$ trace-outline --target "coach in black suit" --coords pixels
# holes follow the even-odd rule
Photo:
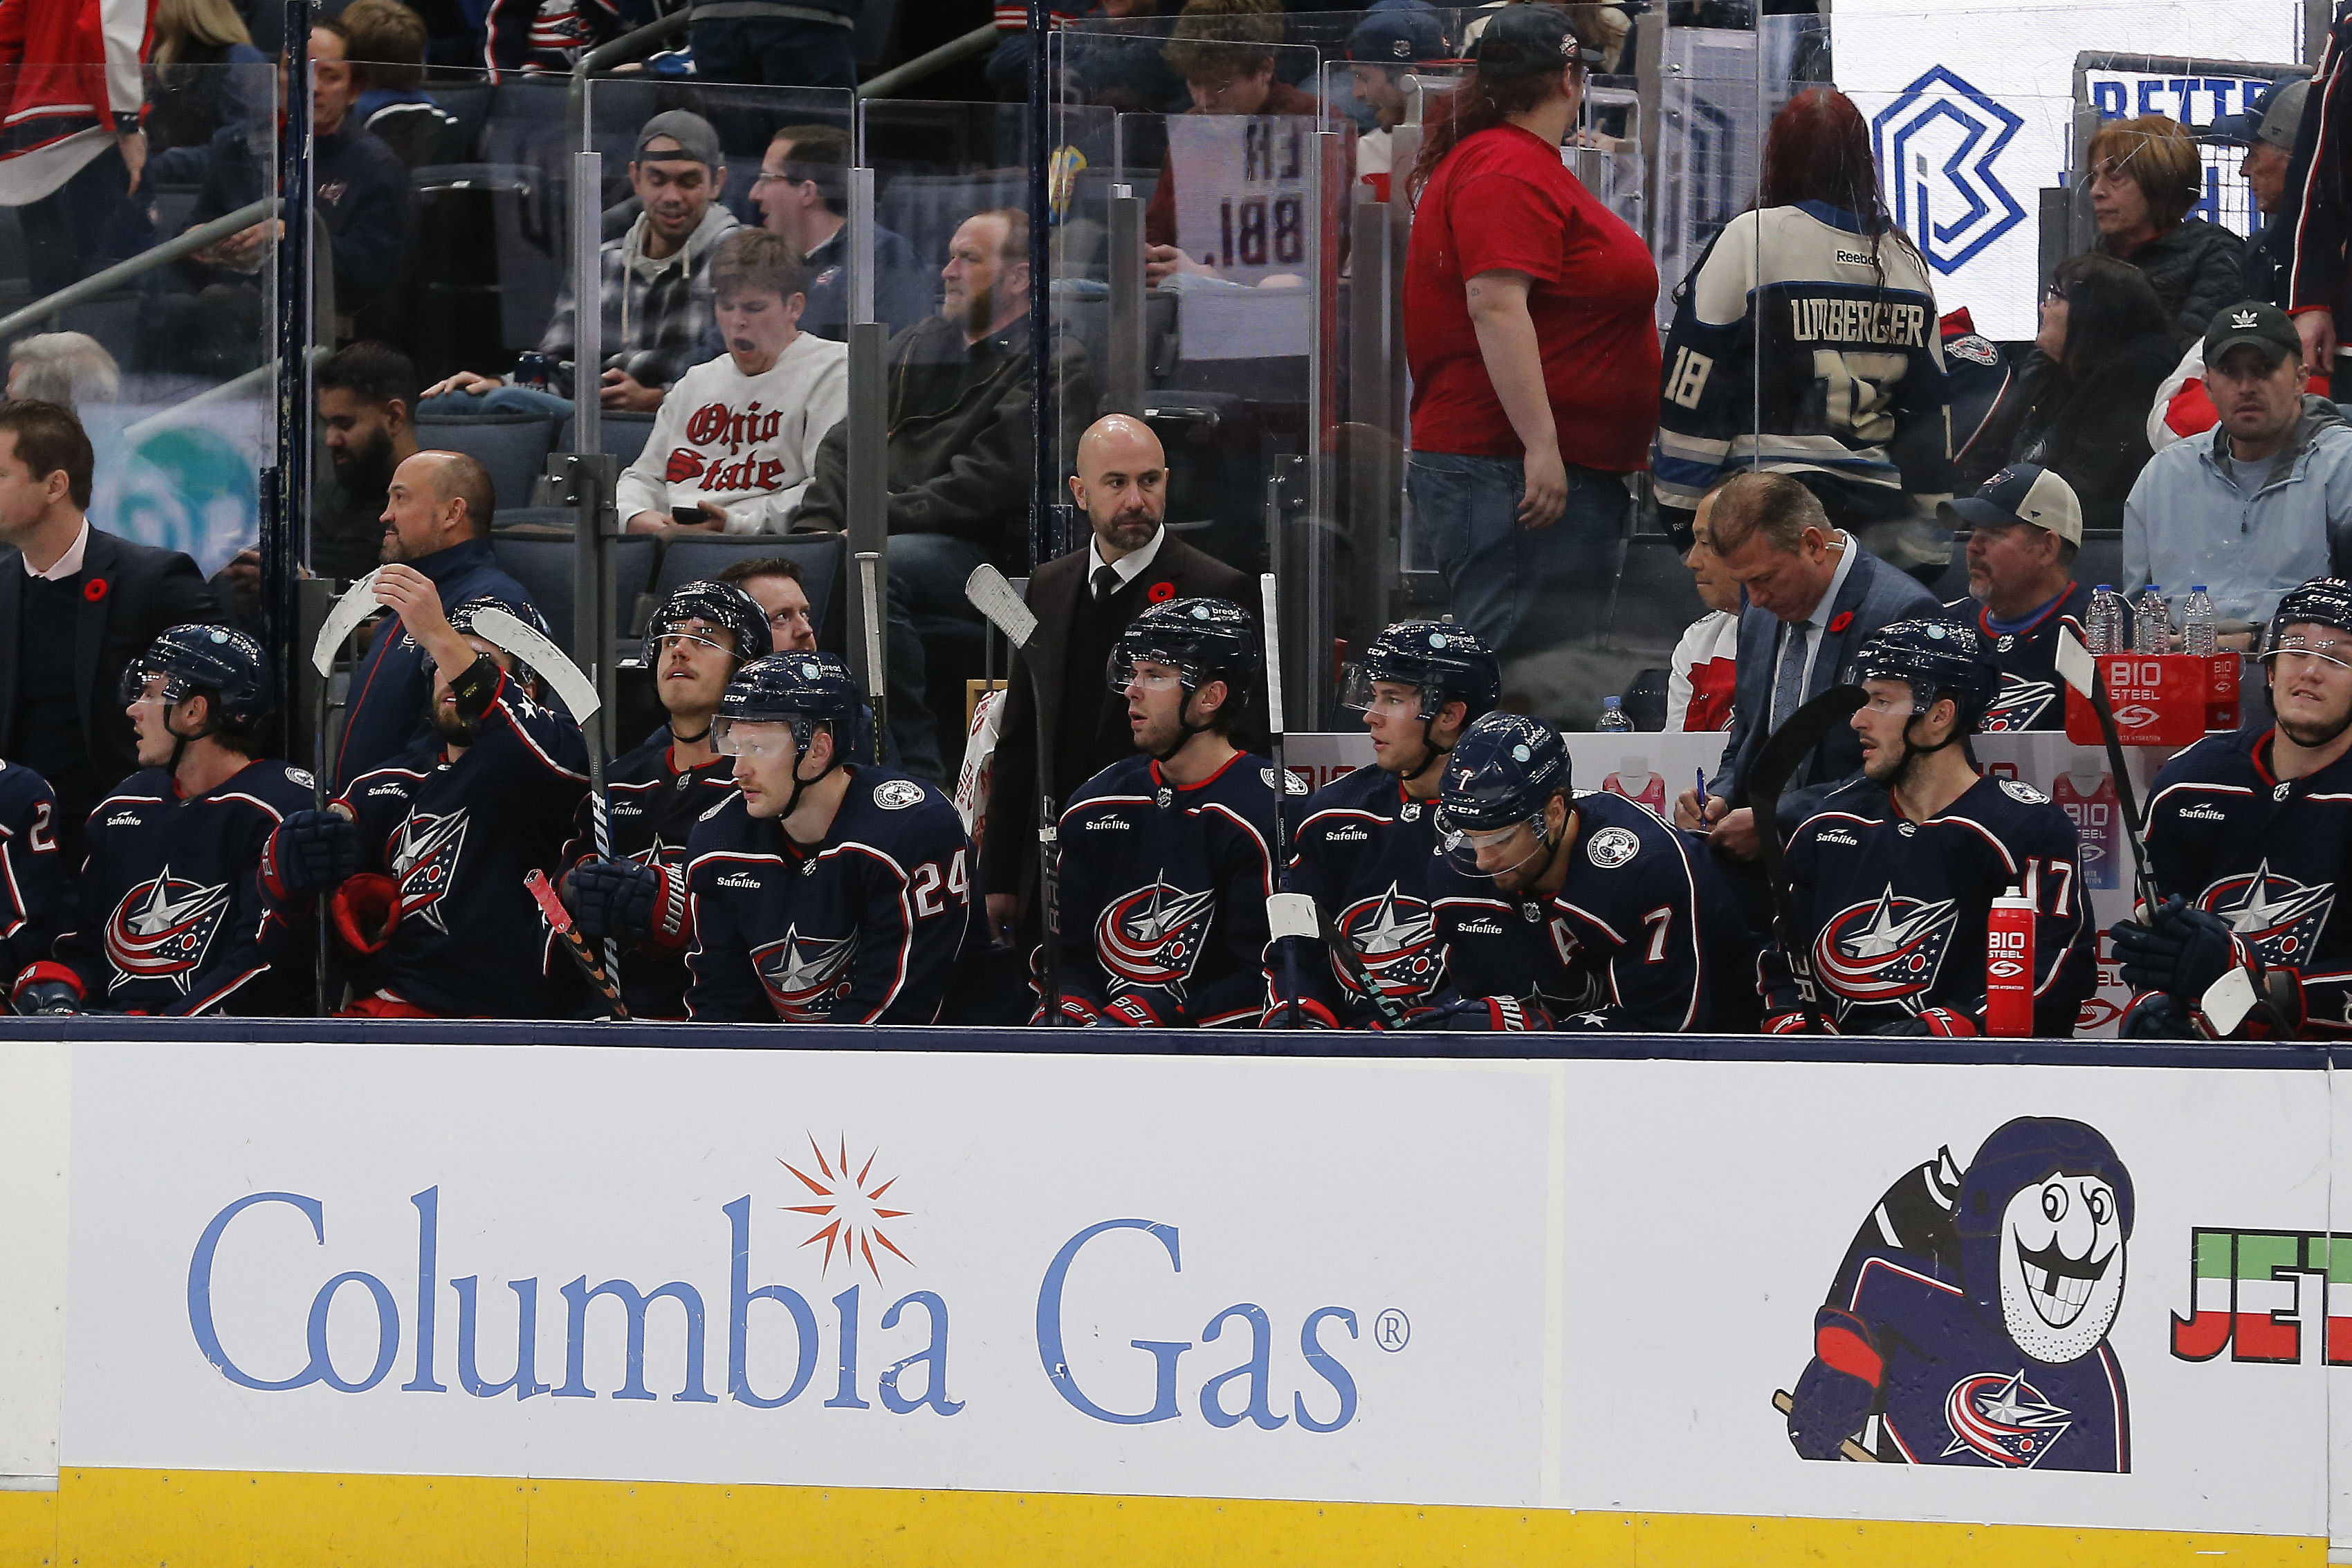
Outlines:
[[[1141,419],[1113,413],[1096,422],[1078,442],[1071,489],[1095,536],[1086,548],[1039,565],[1028,581],[1024,602],[1041,623],[1026,654],[1015,653],[994,759],[982,853],[981,878],[992,929],[1010,938],[1033,899],[1037,875],[1036,761],[1040,703],[1054,764],[1051,790],[1057,808],[1093,775],[1135,751],[1124,699],[1108,687],[1105,671],[1118,635],[1146,605],[1178,598],[1213,595],[1257,612],[1257,586],[1243,573],[1178,540],[1163,527],[1168,476],[1161,443]],[[1034,656],[1035,696],[1029,679]]]
[[[167,627],[218,620],[216,601],[194,561],[184,553],[136,544],[90,527],[87,518],[93,465],[91,444],[71,411],[41,401],[0,403],[0,756],[40,773],[57,793],[60,842],[69,866],[79,869],[83,821],[101,798],[137,768],[135,737],[120,690],[123,670]]]
[[[1733,726],[1705,809],[1711,842],[1741,861],[1757,858],[1757,829],[1748,802],[1749,772],[1766,737],[1806,701],[1837,685],[1863,643],[1885,625],[1910,616],[1940,616],[1939,602],[1916,580],[1869,555],[1853,537],[1832,528],[1819,500],[1802,484],[1786,475],[1758,472],[1738,476],[1718,489],[1707,523],[1710,547],[1748,597],[1738,627]],[[1843,723],[1831,730],[1799,767],[1779,801],[1784,829],[1803,821],[1828,789],[1861,772],[1860,739]],[[1686,789],[1677,803],[1677,825],[1699,827],[1697,793]]]

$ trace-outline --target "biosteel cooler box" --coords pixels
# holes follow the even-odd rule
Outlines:
[[[2185,747],[2202,738],[2207,730],[2207,715],[2216,679],[2216,663],[2189,654],[2117,653],[2095,657],[2108,698],[2122,745]],[[2079,691],[2067,687],[2065,733],[2076,745],[2101,745],[2102,737],[2094,707]],[[2230,695],[2234,706],[2235,685],[2233,670]]]

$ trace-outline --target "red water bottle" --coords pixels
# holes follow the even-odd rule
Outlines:
[[[1986,997],[1985,1034],[1994,1038],[2032,1038],[2034,1033],[2034,928],[2036,913],[2034,902],[2013,888],[1993,901],[1990,911],[1986,963]]]

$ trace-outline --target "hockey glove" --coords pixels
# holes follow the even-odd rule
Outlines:
[[[1832,1460],[1841,1458],[1841,1446],[1862,1428],[1877,1399],[1885,1366],[1868,1325],[1849,1312],[1827,1306],[1817,1309],[1815,1322],[1816,1354],[1796,1385],[1788,1416],[1789,1438],[1800,1455],[1806,1459]]]
[[[665,947],[683,946],[684,904],[683,886],[662,868],[628,862],[591,859],[577,865],[564,880],[565,903],[572,909],[581,933],[593,939],[618,938],[656,943]]]
[[[28,965],[16,979],[11,996],[15,1010],[21,1016],[61,1016],[80,1013],[84,991],[79,977],[68,966],[46,960]]]
[[[1338,1030],[1345,1027],[1326,1005],[1313,998],[1300,998],[1297,1002],[1297,1027],[1309,1030]],[[1265,1029],[1291,1028],[1291,1003],[1286,999],[1276,999],[1269,1003],[1262,1014],[1259,1027]]]
[[[1549,1030],[1555,1027],[1549,1012],[1538,1002],[1513,998],[1461,997],[1412,1019],[1409,1027],[1420,1030],[1512,1032]]]
[[[2158,906],[2145,927],[2132,922],[2120,922],[2112,931],[2112,941],[2125,983],[2137,990],[2159,990],[2193,1001],[2231,967],[2259,968],[2251,953],[2225,920],[2209,912],[2190,907],[2178,894]]]
[[[265,888],[276,898],[333,888],[358,872],[361,848],[355,823],[334,810],[301,810],[288,815],[265,844],[260,869]]]
[[[1974,1037],[1979,1032],[1973,1021],[1964,1014],[1945,1008],[1929,1008],[1922,1010],[1919,1014],[1879,1026],[1870,1032],[1882,1036]]]
[[[330,899],[330,914],[337,933],[352,951],[364,956],[380,952],[388,943],[396,921],[397,884],[388,876],[378,873],[364,873],[347,878]]]
[[[1105,1027],[1153,1028],[1170,1027],[1146,998],[1130,992],[1115,997],[1104,1006],[1096,1023]]]
[[[2118,1038],[2147,1040],[2200,1040],[2205,1038],[2188,1012],[2168,992],[2154,991],[2142,993],[2130,1002],[2118,1026]]]

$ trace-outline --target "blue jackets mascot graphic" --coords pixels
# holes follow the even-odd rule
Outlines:
[[[1897,1180],[1863,1224],[1815,1320],[1813,1357],[1791,1393],[1776,1395],[1793,1446],[1807,1459],[2127,1472],[2129,1419],[2123,1372],[2106,1338],[2121,1306],[2135,1199],[2130,1176],[2105,1135],[2080,1121],[2029,1117],[2011,1120],[1989,1136],[1964,1174],[1946,1151]]]

